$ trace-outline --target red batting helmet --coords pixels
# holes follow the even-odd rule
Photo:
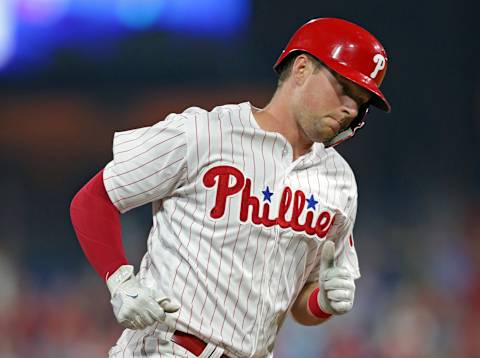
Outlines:
[[[360,26],[344,20],[335,18],[320,18],[309,21],[296,31],[274,65],[274,69],[278,72],[279,66],[288,55],[298,51],[305,52],[315,57],[332,70],[369,91],[372,95],[369,103],[385,111],[389,112],[391,108],[387,100],[379,88],[387,70],[388,58],[385,50],[379,41],[371,34]],[[334,145],[352,136],[356,130],[364,125],[363,119],[368,109],[368,105],[359,109],[359,116],[352,122],[348,133],[341,133],[329,145]]]

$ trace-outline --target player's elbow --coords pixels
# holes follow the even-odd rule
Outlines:
[[[75,195],[72,199],[70,203],[69,208],[70,219],[73,226],[75,228],[81,216],[80,214],[81,212],[82,204],[84,201],[83,197],[85,193],[80,190]]]

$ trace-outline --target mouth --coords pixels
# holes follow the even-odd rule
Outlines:
[[[338,133],[342,128],[342,124],[338,121],[335,119],[331,117],[329,117],[330,121],[329,120],[329,125],[335,133]]]

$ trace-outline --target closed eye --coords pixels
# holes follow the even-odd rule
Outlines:
[[[371,97],[370,93],[365,90],[359,86],[353,83],[339,75],[336,75],[337,79],[341,86],[343,94],[353,99],[357,104],[360,107],[364,105],[369,101]]]

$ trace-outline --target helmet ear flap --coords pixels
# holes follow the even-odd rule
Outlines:
[[[341,132],[336,135],[332,140],[327,143],[325,143],[325,147],[333,147],[341,143],[354,136],[357,131],[362,128],[365,124],[365,120],[369,110],[369,102],[360,107],[358,113],[357,117],[353,120],[348,128]]]
[[[359,108],[358,113],[356,118],[351,122],[350,127],[354,132],[358,129],[362,128],[363,127],[365,123],[366,117],[369,111],[369,105],[370,104],[366,103]]]

